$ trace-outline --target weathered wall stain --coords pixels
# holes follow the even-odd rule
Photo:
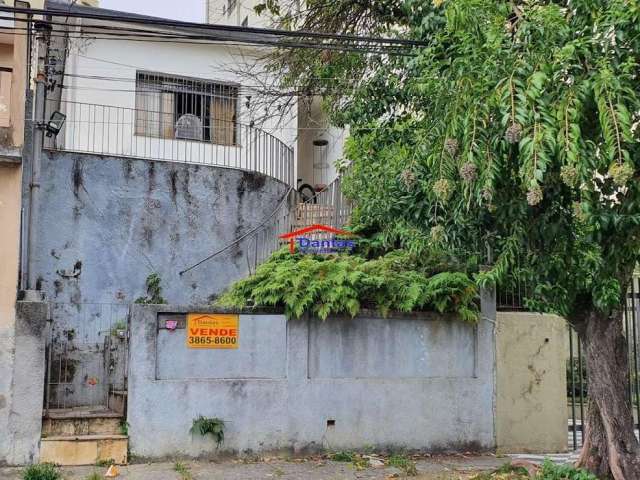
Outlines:
[[[156,271],[162,280],[163,295],[168,301],[188,304],[205,303],[235,280],[248,274],[244,255],[249,243],[243,243],[201,267],[181,277],[178,272],[225,246],[260,223],[272,212],[288,189],[286,185],[265,176],[226,168],[88,155],[51,152],[43,157],[42,221],[38,228],[37,273],[41,278],[38,286],[61,308],[57,320],[66,329],[74,329],[79,333],[74,343],[81,345],[102,342],[94,334],[100,330],[108,330],[108,322],[119,318],[98,320],[92,309],[123,305],[145,294],[145,278]],[[84,386],[74,383],[70,394],[70,407]],[[82,382],[77,374],[73,382]]]

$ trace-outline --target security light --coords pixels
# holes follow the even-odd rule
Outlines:
[[[51,137],[58,134],[62,128],[64,124],[66,119],[66,115],[58,111],[55,111],[46,125],[46,132],[47,137]]]

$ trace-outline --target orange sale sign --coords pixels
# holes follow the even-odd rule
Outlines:
[[[237,349],[239,344],[238,340],[239,328],[239,316],[236,314],[209,314],[189,313],[187,316],[187,332],[186,343],[188,348],[207,349]]]

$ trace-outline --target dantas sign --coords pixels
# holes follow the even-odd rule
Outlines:
[[[301,253],[314,254],[347,253],[351,252],[357,245],[357,240],[351,232],[320,224],[316,224],[281,235],[278,237],[288,241],[290,253],[294,253],[296,249]]]

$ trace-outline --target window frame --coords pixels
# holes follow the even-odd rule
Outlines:
[[[134,126],[134,137],[155,138],[166,140],[175,140],[190,141],[209,144],[217,146],[225,146],[240,147],[240,118],[241,110],[240,95],[241,83],[171,74],[147,70],[136,70],[134,101],[135,105]],[[163,127],[163,116],[169,113],[163,111],[164,102],[162,95],[166,93],[173,93],[173,109],[171,113],[175,136],[176,110],[176,92],[162,88],[160,81],[192,82],[210,88],[215,91],[215,88],[228,89],[234,93],[233,110],[232,142],[222,142],[213,138],[214,121],[213,112],[209,106],[209,126],[205,127],[203,114],[199,117],[203,124],[203,139],[185,139],[165,136],[162,131]],[[139,108],[139,102],[152,90],[141,90],[141,84],[152,85],[155,80],[158,84],[158,112]],[[155,113],[158,118],[152,121],[158,124],[157,132],[151,133],[140,133],[139,116],[140,110]],[[185,93],[199,95],[204,109],[205,98],[209,103],[217,95],[194,91]],[[209,140],[204,136],[204,128],[209,128]]]

